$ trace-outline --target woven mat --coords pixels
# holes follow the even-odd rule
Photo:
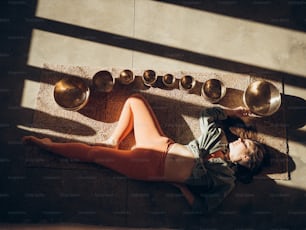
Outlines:
[[[88,67],[53,65],[45,65],[41,75],[40,89],[37,98],[37,103],[32,126],[28,129],[37,136],[46,137],[62,142],[79,141],[91,144],[97,144],[109,136],[117,122],[123,103],[129,95],[137,92],[142,94],[149,102],[153,108],[165,133],[179,143],[186,144],[200,134],[198,118],[200,111],[205,107],[215,106],[203,98],[200,92],[201,86],[206,79],[215,78],[222,80],[227,88],[227,95],[220,101],[221,105],[232,107],[243,105],[242,96],[249,83],[259,78],[245,74],[232,74],[198,73],[180,71],[171,73],[178,79],[187,74],[193,76],[197,81],[196,87],[189,93],[179,88],[178,80],[175,87],[170,89],[162,85],[161,78],[167,72],[161,71],[155,71],[159,77],[154,87],[148,87],[143,84],[141,77],[143,70],[133,70],[136,77],[134,82],[130,85],[121,85],[117,78],[122,69],[112,68],[102,68],[112,73],[116,80],[113,90],[109,93],[103,93],[92,90],[90,96],[88,104],[82,109],[76,112],[64,110],[57,105],[53,97],[54,84],[65,76],[75,76],[83,78],[90,84],[94,74],[103,69]],[[250,118],[244,121],[257,127],[257,136],[269,146],[271,157],[271,166],[265,169],[255,178],[262,179],[268,178],[275,179],[288,179],[288,156],[285,124],[284,109],[282,105],[280,110],[272,116],[264,118]],[[36,167],[92,169],[96,167],[90,164],[86,164],[59,157],[34,147],[29,147],[26,156],[26,163],[28,167]],[[119,147],[128,149],[133,143],[133,136],[131,135]],[[273,81],[274,85],[282,92],[282,82]]]

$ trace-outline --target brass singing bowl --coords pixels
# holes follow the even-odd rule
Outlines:
[[[119,75],[119,79],[120,83],[124,84],[125,85],[131,84],[134,81],[135,77],[132,71],[127,69],[122,71],[121,71]]]
[[[196,80],[194,79],[195,78],[189,75],[187,75],[183,76],[180,80],[180,87],[184,90],[188,91],[192,90],[195,86],[196,84]]]
[[[150,86],[151,86],[156,82],[157,78],[155,71],[151,70],[146,70],[145,72],[144,70],[143,76],[142,76],[144,84]]]
[[[243,101],[245,105],[251,112],[252,113],[258,116],[269,116],[277,112],[281,105],[281,95],[278,89],[271,83],[267,81],[261,80],[252,83],[248,86],[243,95]]]
[[[206,99],[212,103],[216,103],[218,102],[225,96],[226,92],[226,88],[222,81],[221,81],[217,79],[210,79],[206,81],[205,81],[202,87],[201,92],[205,99]]]
[[[93,76],[93,85],[95,90],[99,92],[104,92],[108,93],[108,92],[112,91],[113,88],[115,83],[115,79],[111,76],[113,75],[108,71],[103,70],[98,72]]]
[[[166,74],[162,77],[162,81],[165,86],[169,87],[173,87],[175,85],[176,79],[172,74]]]
[[[57,82],[54,87],[54,98],[57,104],[61,107],[67,110],[76,111],[82,109],[87,103],[89,98],[90,92],[90,90],[85,81],[79,78],[73,77],[68,77],[70,78],[65,78]]]

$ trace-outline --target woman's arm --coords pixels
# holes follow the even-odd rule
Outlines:
[[[238,106],[240,107],[232,108],[222,108],[225,114],[230,117],[245,117],[249,115],[250,113],[249,109],[245,108],[246,107]]]
[[[177,183],[174,183],[173,185],[178,188],[179,188],[182,193],[186,199],[190,206],[192,206],[194,204],[195,198],[193,194],[188,188],[186,185]]]
[[[218,185],[218,189],[217,190],[213,189],[213,191],[204,191],[199,194],[200,195],[195,195],[191,192],[187,186],[183,184],[175,183],[173,185],[180,189],[180,190],[184,196],[194,212],[200,213],[204,213],[209,212],[213,210],[218,207],[234,188],[235,186],[235,182],[233,181],[229,181]]]

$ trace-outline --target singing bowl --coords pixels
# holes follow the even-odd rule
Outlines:
[[[217,79],[210,79],[206,81],[205,81],[202,87],[201,92],[205,99],[206,99],[212,103],[216,103],[218,102],[225,96],[226,92],[226,88],[222,81],[221,81]]]
[[[166,74],[162,77],[162,81],[164,85],[171,88],[172,87],[175,85],[175,81],[176,81],[175,77],[171,74]]]
[[[65,78],[57,82],[54,87],[54,98],[57,104],[61,107],[67,110],[76,111],[82,109],[87,103],[89,98],[90,92],[90,90],[88,86],[85,82],[85,81],[79,78],[73,77],[68,77],[70,78]]]
[[[143,76],[142,76],[144,84],[150,86],[151,86],[156,82],[157,78],[155,71],[151,70],[146,70],[145,72],[144,70]]]
[[[121,71],[119,75],[119,79],[120,83],[124,84],[125,85],[131,84],[134,81],[135,77],[132,71],[127,69],[122,71]]]
[[[243,95],[243,101],[245,105],[251,112],[252,113],[258,116],[269,116],[277,112],[281,105],[281,95],[278,89],[271,83],[267,81],[261,80],[257,81],[255,81],[250,84],[245,91]]]
[[[93,77],[93,85],[95,90],[100,92],[104,92],[108,93],[108,92],[112,91],[113,87],[115,83],[115,79],[113,78],[111,73],[108,71],[103,70],[96,73]]]
[[[193,77],[189,75],[187,75],[183,76],[180,80],[180,85],[182,89],[188,91],[192,90],[195,86],[196,85],[196,81]]]

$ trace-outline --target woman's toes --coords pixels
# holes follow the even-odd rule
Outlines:
[[[40,139],[40,142],[43,144],[47,145],[53,142],[52,141],[50,138],[42,138],[44,139]]]
[[[26,144],[28,144],[32,143],[36,144],[40,146],[46,146],[50,144],[51,142],[52,144],[52,140],[48,138],[38,138],[34,136],[25,136],[22,138],[22,142]]]

